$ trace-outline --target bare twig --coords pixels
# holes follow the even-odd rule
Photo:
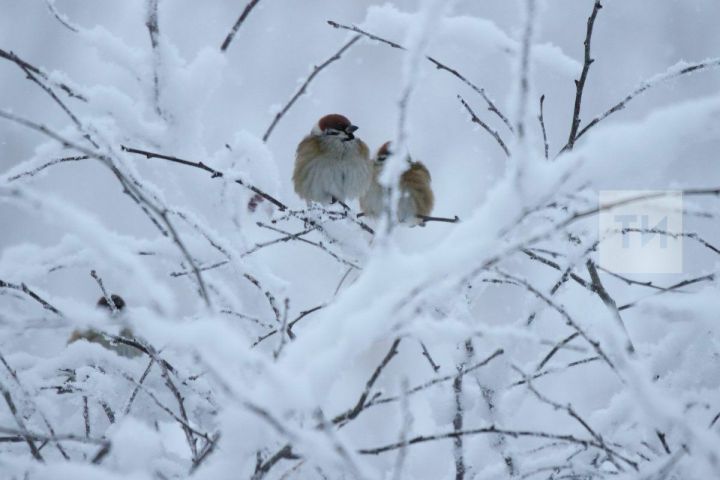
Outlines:
[[[540,371],[555,354],[563,348],[569,343],[580,335],[578,332],[576,332],[563,339],[555,345],[541,361],[535,369],[535,373],[536,372]]]
[[[329,65],[340,59],[343,54],[361,38],[360,34],[353,37],[338,50],[335,54],[319,65],[316,66],[297,91],[291,98],[287,104],[277,113],[265,132],[262,138],[265,143],[272,133],[278,123],[298,99],[300,97],[306,92],[308,86],[319,73]]]
[[[549,148],[546,129],[544,119],[544,105],[545,95],[543,94],[540,98],[540,103],[538,119],[540,124],[543,137],[545,159],[547,160],[549,157]]]
[[[420,343],[422,350],[422,354],[427,360],[431,367],[436,374],[439,369],[440,369],[440,365],[436,364],[423,341],[418,342]]]
[[[460,220],[457,215],[452,218],[446,217],[440,217],[421,215],[416,216],[421,220],[423,224],[430,222],[454,223],[458,223]]]
[[[477,124],[487,131],[490,135],[494,137],[496,141],[502,149],[507,157],[510,157],[510,153],[509,150],[497,131],[492,129],[484,122],[478,117],[466,101],[459,95],[456,96],[461,102],[471,116],[472,122]]]
[[[639,95],[651,88],[659,84],[679,77],[685,75],[703,70],[707,70],[720,67],[720,58],[714,58],[693,64],[688,64],[682,63],[670,68],[662,74],[654,76],[650,79],[643,82],[623,99],[602,114],[594,118],[577,133],[575,140],[579,139],[589,130],[603,120],[614,113],[624,109],[629,102]],[[567,150],[567,145],[563,150]]]
[[[261,0],[250,0],[248,4],[245,7],[237,20],[230,31],[227,35],[220,48],[221,52],[225,52],[234,38],[241,26],[249,15],[253,9],[259,2]]]
[[[614,299],[609,294],[602,283],[595,265],[591,259],[587,259],[586,266],[592,280],[594,290],[606,306],[624,333],[626,343],[625,347],[628,354],[634,354],[635,349],[622,317],[619,312],[618,307]]]
[[[497,107],[487,94],[484,88],[481,88],[472,83],[457,70],[439,61],[436,58],[429,56],[424,57],[432,63],[439,70],[443,70],[449,73],[464,83],[477,93],[480,94],[488,105],[488,110],[492,112],[499,117],[512,133],[513,127],[507,118]],[[407,50],[405,47],[397,43],[378,36],[363,30],[354,25],[344,25],[330,20],[326,22],[334,28],[342,29],[354,32],[364,36],[370,39],[387,45],[393,48],[401,50]]]
[[[224,173],[214,169],[201,162],[195,162],[181,159],[176,157],[129,147],[121,146],[122,150],[127,152],[144,156],[149,159],[154,158],[161,159],[204,170],[210,173],[212,178],[224,177]],[[245,187],[269,201],[276,206],[282,211],[286,210],[287,206],[278,200],[254,186],[237,178],[232,181],[238,184]]]
[[[129,414],[137,394],[145,380],[155,362],[155,358],[151,358],[146,368],[141,376],[138,381],[129,398],[123,411],[123,415],[127,415]]]
[[[591,57],[591,43],[594,24],[598,13],[602,6],[600,0],[595,0],[592,12],[588,18],[587,23],[586,35],[584,43],[584,61],[582,71],[579,79],[575,81],[576,89],[576,93],[571,127],[568,142],[563,150],[572,150],[578,137],[578,131],[581,121],[580,114],[583,94],[590,66],[595,61]]]
[[[598,448],[602,447],[593,439],[584,439],[569,435],[557,434],[539,431],[515,430],[503,429],[494,426],[435,434],[417,436],[403,443],[399,442],[373,448],[359,449],[358,453],[366,455],[375,455],[389,451],[400,449],[404,444],[410,445],[453,438],[460,436],[468,436],[482,434],[490,434],[503,435],[515,438],[525,437],[538,438],[557,440],[584,446],[592,446]]]
[[[384,369],[398,352],[397,348],[401,340],[400,338],[396,338],[393,342],[390,348],[381,362],[376,368],[368,381],[367,381],[364,389],[355,405],[345,412],[333,418],[332,423],[335,424],[343,424],[357,417],[363,410],[366,406],[367,399],[375,383]]]

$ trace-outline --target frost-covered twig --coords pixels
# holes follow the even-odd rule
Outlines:
[[[23,419],[19,413],[10,392],[1,380],[0,382],[0,390],[9,409],[19,428],[19,433],[25,440],[33,457],[38,461],[43,462],[44,460],[38,448],[35,444],[36,437],[28,432]]]
[[[65,92],[69,97],[77,99],[86,103],[87,101],[86,97],[78,93],[72,88],[65,83],[52,81],[47,74],[38,68],[20,58],[13,52],[0,49],[0,58],[4,58],[15,63],[24,71],[29,71],[39,76],[46,81],[52,83]]]
[[[160,104],[160,62],[159,37],[158,4],[158,0],[147,0],[147,8],[145,24],[149,34],[151,44],[153,64],[152,66],[153,74],[153,102],[157,115],[162,116],[162,110]]]
[[[6,282],[0,279],[0,288],[6,288],[16,290],[22,292],[37,302],[41,304],[43,308],[52,312],[62,317],[64,316],[58,309],[45,300],[32,290],[24,283],[17,285],[12,283]]]
[[[488,105],[488,110],[495,114],[500,118],[510,131],[513,131],[513,127],[507,118],[497,107],[487,94],[484,88],[479,87],[471,82],[457,70],[439,61],[436,58],[429,56],[424,57],[432,63],[437,69],[446,71],[464,83],[477,93],[481,95],[484,100]],[[405,47],[397,43],[378,36],[363,30],[354,25],[345,25],[329,20],[326,22],[333,27],[358,33],[370,39],[387,45],[393,48],[403,50],[407,50]]]
[[[525,0],[525,19],[520,52],[519,79],[519,86],[517,102],[516,130],[518,139],[522,142],[525,136],[525,128],[526,114],[530,89],[530,59],[536,19],[536,0]]]
[[[277,348],[274,350],[273,355],[276,360],[279,356],[287,343],[288,337],[290,337],[290,334],[288,330],[288,321],[289,299],[285,298],[284,304],[284,308],[282,318],[282,322],[279,328],[280,338]]]
[[[66,17],[59,12],[58,12],[54,4],[56,0],[46,0],[46,4],[50,12],[58,22],[69,30],[75,33],[78,33],[78,28],[69,23]]]
[[[96,281],[101,291],[103,296],[113,315],[118,312],[118,307],[115,303],[112,297],[105,288],[102,280],[94,269],[90,273],[91,277]]]
[[[457,97],[468,112],[471,116],[472,122],[478,124],[492,136],[496,141],[502,149],[507,157],[510,157],[510,153],[505,143],[500,136],[498,131],[491,128],[484,122],[478,117],[466,101],[458,94]]]
[[[402,424],[400,429],[399,438],[399,442],[404,444],[404,446],[400,448],[395,463],[392,476],[393,480],[401,480],[403,477],[403,468],[404,468],[407,456],[407,439],[412,428],[413,418],[410,408],[407,391],[408,391],[408,383],[407,378],[404,377],[401,383],[401,390],[402,394],[400,403]]]
[[[594,25],[598,12],[602,7],[601,0],[595,0],[592,11],[587,21],[586,37],[584,43],[584,61],[582,71],[579,79],[575,81],[576,91],[571,127],[567,144],[562,151],[573,149],[575,142],[579,136],[578,131],[581,121],[580,114],[583,94],[590,66],[595,61],[591,56],[591,43]]]
[[[239,29],[249,15],[253,9],[259,2],[261,0],[250,0],[248,4],[245,7],[223,42],[220,49],[223,52],[225,52],[233,40]]]
[[[15,370],[11,368],[1,351],[0,354],[0,361],[3,365],[23,394],[25,400],[29,402],[32,407],[33,411],[39,415],[51,436],[55,437],[56,433],[46,415],[39,408],[37,404],[33,399],[33,397],[21,382]],[[53,442],[64,459],[70,460],[70,458],[61,444],[59,440],[54,440]]]
[[[64,157],[52,160],[32,169],[25,172],[8,177],[7,181],[10,182],[14,181],[26,176],[33,176],[45,169],[49,167],[60,163],[71,162],[79,161],[91,158],[85,155],[81,155],[79,156],[74,156]]]
[[[298,99],[301,96],[306,92],[308,86],[317,75],[330,64],[340,59],[342,55],[358,41],[361,37],[359,34],[353,37],[338,50],[335,54],[319,65],[315,66],[313,70],[300,87],[297,92],[293,95],[289,101],[275,116],[273,120],[263,135],[262,140],[266,142],[278,123],[284,116]]]

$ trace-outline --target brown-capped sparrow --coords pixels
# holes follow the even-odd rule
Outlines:
[[[352,124],[344,115],[330,114],[321,118],[311,131],[299,144],[297,148],[293,178],[295,192],[304,200],[327,204],[360,197],[368,190],[371,178],[371,164],[367,145],[353,134],[359,128]]]
[[[132,358],[141,354],[141,352],[133,347],[112,341],[103,333],[93,328],[83,330],[74,330],[71,334],[67,342],[69,344],[81,339],[92,343],[96,343],[107,349],[115,352],[123,356]],[[107,310],[107,313],[111,315],[117,315],[125,308],[126,304],[123,298],[116,294],[112,294],[110,297],[115,306],[115,310],[111,307],[106,297],[101,297],[97,303],[97,307],[103,310]],[[130,327],[125,326],[119,331],[119,336],[131,339],[135,338]]]
[[[434,197],[431,185],[431,176],[425,165],[420,162],[414,162],[408,157],[407,159],[409,166],[402,174],[399,181],[400,191],[400,196],[397,207],[398,222],[414,225],[422,223],[421,217],[430,215],[434,205]],[[378,151],[374,160],[372,181],[368,191],[360,199],[360,206],[365,215],[369,217],[378,217],[383,212],[386,190],[378,181],[385,161],[392,153],[390,149],[390,142],[386,142]]]

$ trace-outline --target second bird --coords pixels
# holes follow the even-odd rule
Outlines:
[[[420,162],[413,162],[408,158],[409,167],[400,176],[400,196],[397,207],[398,221],[402,223],[417,224],[422,222],[421,217],[430,215],[434,205],[434,197],[431,185],[431,176],[424,164]],[[377,181],[386,160],[392,153],[390,149],[390,142],[386,142],[378,151],[375,159],[373,177],[370,187],[360,200],[361,209],[368,217],[379,217],[385,207],[385,188]]]
[[[344,116],[337,114],[330,114],[321,118],[311,131],[300,143],[297,148],[293,178],[295,192],[304,200],[327,204],[360,197],[367,191],[371,180],[371,168],[368,146],[353,134],[359,128],[354,125]]]

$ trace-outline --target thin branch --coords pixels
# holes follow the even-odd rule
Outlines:
[[[599,356],[607,363],[614,372],[619,373],[614,365],[602,348],[599,342],[590,337],[585,331],[567,312],[563,307],[557,304],[551,299],[539,291],[524,279],[512,275],[497,269],[498,274],[504,277],[514,281],[523,286],[549,306],[558,312],[565,321],[567,325],[571,326],[575,331],[579,333],[582,338],[588,342]]]
[[[684,75],[703,70],[720,67],[720,58],[713,58],[698,63],[692,64],[681,63],[669,69],[663,73],[643,82],[623,99],[602,114],[594,118],[583,128],[577,133],[576,140],[583,136],[587,131],[612,114],[625,108],[627,104],[637,96],[657,85]],[[567,150],[567,145],[563,150]]]
[[[61,82],[56,83],[50,80],[49,76],[44,72],[38,68],[20,58],[14,53],[11,51],[6,51],[0,48],[0,58],[4,58],[14,63],[24,71],[29,71],[39,76],[44,80],[52,83],[65,92],[70,97],[87,103],[87,99],[82,95],[76,92],[69,86]]]
[[[416,216],[421,220],[423,225],[426,223],[430,222],[453,223],[458,223],[460,220],[456,214],[453,218],[445,217],[440,217],[421,215]]]
[[[123,410],[123,415],[127,415],[129,414],[137,394],[145,380],[155,362],[155,358],[151,358],[146,368],[140,378],[136,383],[136,385],[128,400],[124,409]]]
[[[111,295],[107,291],[104,286],[102,279],[98,276],[97,272],[93,269],[90,273],[91,277],[96,280],[104,298],[111,311],[114,316],[118,311],[118,307],[115,303]]]
[[[511,132],[514,131],[510,122],[504,114],[498,109],[493,101],[489,97],[483,88],[478,87],[470,81],[455,69],[448,66],[442,63],[435,58],[427,55],[425,58],[432,63],[439,70],[446,71],[464,83],[477,93],[480,94],[488,105],[488,110],[492,112],[499,117]],[[404,46],[373,34],[363,30],[354,25],[345,25],[329,20],[326,22],[334,28],[342,29],[354,32],[364,36],[370,39],[387,45],[393,48],[403,50],[407,50]]]
[[[563,339],[555,345],[541,361],[535,369],[536,373],[540,371],[555,354],[563,348],[569,343],[580,335],[578,332],[574,332],[574,333]]]
[[[372,388],[384,369],[398,352],[397,348],[401,340],[400,338],[396,338],[393,342],[390,348],[381,362],[376,368],[368,381],[367,381],[364,389],[355,405],[345,412],[333,418],[332,423],[335,424],[341,424],[351,420],[358,416],[366,406],[366,402]]]
[[[152,49],[153,63],[153,102],[157,115],[162,116],[162,110],[160,106],[160,81],[159,77],[160,63],[159,38],[158,5],[158,0],[147,0],[147,13],[145,25],[148,30]]]
[[[214,169],[201,162],[195,162],[181,159],[176,157],[129,147],[121,146],[122,150],[129,153],[145,156],[148,159],[157,158],[192,167],[204,170],[210,173],[212,178],[224,177],[224,173]],[[278,200],[254,186],[237,178],[232,181],[247,188],[277,206],[280,211],[286,210],[287,206]]]
[[[591,57],[591,43],[594,24],[598,13],[602,6],[600,0],[595,0],[592,12],[588,18],[587,23],[586,35],[584,43],[584,61],[582,71],[579,80],[575,80],[576,89],[576,93],[571,127],[568,142],[566,146],[563,150],[572,150],[578,137],[578,132],[581,120],[580,115],[583,94],[590,66],[595,61]]]
[[[78,28],[70,24],[64,16],[57,11],[54,4],[54,0],[46,0],[46,4],[50,12],[55,18],[58,22],[66,28],[74,33],[78,33]]]
[[[21,382],[15,370],[11,368],[9,364],[2,353],[0,351],[0,361],[3,365],[23,394],[25,399],[32,405],[33,411],[37,413],[41,418],[51,436],[55,436],[56,434],[46,415],[41,411],[30,393]],[[70,458],[59,441],[55,440],[53,442],[64,459],[70,460]]]
[[[57,308],[53,306],[42,298],[32,290],[23,283],[19,285],[14,284],[4,281],[0,279],[0,288],[6,288],[16,290],[22,292],[34,300],[42,305],[44,309],[48,310],[62,317],[64,316]]]
[[[540,98],[540,103],[538,119],[540,124],[543,137],[544,147],[544,154],[546,161],[549,157],[549,148],[546,129],[544,119],[544,105],[545,95],[543,94]]]
[[[33,176],[45,169],[49,167],[60,163],[69,162],[79,161],[88,159],[89,157],[85,155],[80,156],[73,156],[60,158],[52,160],[46,163],[31,170],[9,177],[7,181],[10,182],[17,180],[25,176]]]
[[[285,115],[293,105],[306,91],[308,86],[319,73],[329,65],[340,59],[343,54],[361,38],[360,34],[353,37],[339,49],[336,53],[321,64],[316,66],[297,91],[291,98],[287,104],[277,113],[265,132],[262,138],[263,142],[267,142],[270,136],[278,123]]]
[[[594,290],[606,306],[624,333],[626,343],[625,347],[627,352],[631,355],[635,353],[635,349],[627,329],[615,301],[609,294],[603,285],[595,265],[591,259],[587,259],[586,266],[592,280]]]
[[[436,364],[423,341],[418,342],[420,343],[422,350],[422,354],[427,360],[434,372],[437,373],[440,368],[441,367],[437,364]]]
[[[24,438],[30,450],[32,455],[37,461],[44,462],[43,458],[40,453],[38,448],[35,444],[35,437],[29,434],[22,417],[18,412],[16,405],[9,391],[4,384],[0,380],[0,392],[3,396],[7,405],[19,428],[20,435]]]
[[[527,106],[530,87],[530,59],[535,26],[536,6],[535,0],[525,0],[525,22],[521,45],[520,58],[519,92],[518,93],[516,127],[517,136],[520,141],[523,141],[525,134],[525,126]]]
[[[492,136],[493,136],[504,152],[507,157],[510,157],[510,152],[505,143],[502,139],[497,131],[492,129],[484,122],[478,117],[466,101],[459,95],[456,96],[469,113],[473,122],[479,125],[484,129]]]
[[[380,447],[360,449],[357,452],[364,455],[375,455],[397,449],[402,448],[404,444],[410,445],[453,438],[460,436],[466,436],[482,434],[492,434],[509,436],[513,438],[527,437],[559,440],[584,446],[592,446],[598,448],[602,447],[593,439],[583,439],[570,435],[555,434],[541,431],[509,430],[498,428],[493,425],[488,427],[434,434],[417,436],[408,440],[404,443],[399,442],[385,445]]]
[[[221,52],[225,52],[234,38],[241,26],[249,15],[253,9],[259,2],[261,0],[251,0],[245,7],[237,20],[230,31],[227,35],[220,48]]]

